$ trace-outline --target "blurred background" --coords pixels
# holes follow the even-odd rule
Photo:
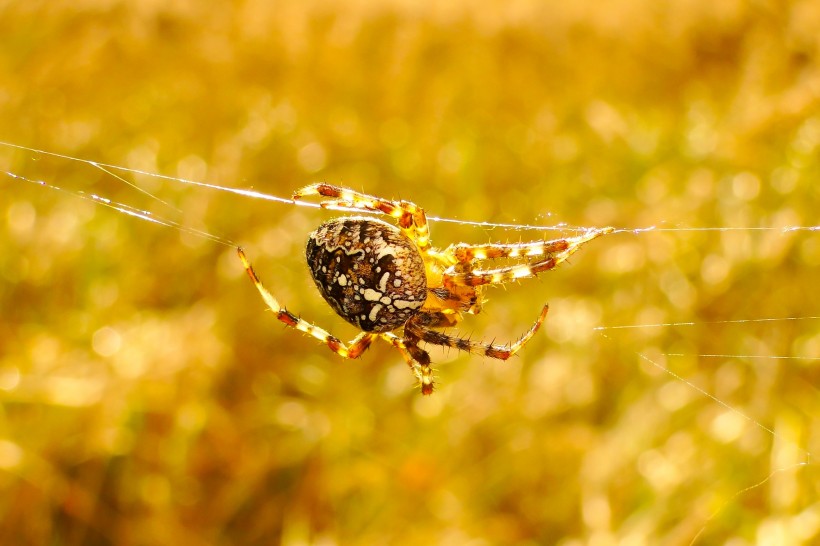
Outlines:
[[[485,222],[660,229],[613,234],[590,243],[566,265],[537,279],[490,290],[484,312],[461,323],[461,334],[506,343],[527,330],[545,301],[552,307],[544,328],[514,360],[499,362],[433,348],[439,390],[423,398],[399,353],[381,342],[356,361],[344,361],[313,340],[282,326],[265,308],[230,246],[157,226],[63,193],[2,175],[0,196],[0,543],[26,545],[284,544],[621,545],[800,545],[820,541],[817,455],[820,451],[820,235],[781,227],[817,225],[820,206],[820,6],[815,2],[672,0],[453,2],[366,1],[234,2],[78,0],[71,2],[0,1],[0,140],[106,163],[288,197],[294,189],[319,180],[421,204],[431,216]],[[244,245],[268,288],[290,309],[347,340],[357,333],[320,300],[303,261],[306,233],[335,213],[236,196],[145,176],[125,176],[165,204],[86,164],[0,146],[0,168],[76,192],[96,193]],[[535,240],[571,235],[571,231],[500,229],[432,221],[433,243]]]

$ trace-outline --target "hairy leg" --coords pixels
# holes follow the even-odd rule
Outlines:
[[[346,344],[325,330],[306,321],[286,310],[264,286],[251,265],[242,249],[237,248],[238,255],[250,278],[258,290],[268,308],[277,315],[277,319],[287,325],[305,333],[317,339],[327,345],[329,349],[343,357],[354,359],[359,357],[370,345],[377,335],[363,332]]]
[[[419,324],[411,319],[405,327],[405,331],[409,332],[422,341],[436,345],[450,347],[471,353],[501,360],[507,360],[524,346],[536,333],[546,318],[549,307],[545,304],[539,316],[529,330],[516,341],[505,345],[478,342],[450,335],[431,329],[427,326]]]
[[[430,245],[429,230],[424,209],[411,202],[402,200],[398,201],[384,199],[345,188],[323,183],[316,183],[296,191],[293,196],[294,200],[310,195],[319,195],[332,198],[321,203],[323,207],[335,206],[358,209],[373,212],[380,212],[397,219],[399,227],[403,229],[416,243],[421,251],[427,250]]]

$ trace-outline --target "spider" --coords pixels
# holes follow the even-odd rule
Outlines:
[[[503,345],[481,343],[435,330],[455,326],[465,314],[478,314],[482,308],[484,286],[501,284],[530,277],[555,268],[591,240],[612,232],[613,228],[591,229],[576,237],[521,243],[489,244],[453,244],[442,250],[432,247],[424,209],[411,202],[388,200],[325,183],[317,183],[296,191],[293,196],[294,201],[313,194],[328,198],[320,203],[322,207],[341,207],[386,215],[395,219],[397,226],[371,216],[347,216],[326,221],[308,236],[306,258],[313,280],[324,299],[341,317],[362,331],[347,343],[285,309],[260,281],[242,248],[236,249],[246,271],[267,305],[282,322],[323,342],[330,350],[346,359],[356,359],[378,338],[385,340],[399,351],[420,383],[422,394],[433,393],[434,383],[430,354],[419,346],[420,342],[449,347],[504,361],[519,351],[535,334],[547,316],[548,305],[544,305],[533,326],[516,341]],[[485,259],[531,257],[531,262],[489,269],[480,268],[475,264]]]

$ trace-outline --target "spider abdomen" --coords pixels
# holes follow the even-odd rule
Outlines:
[[[419,311],[427,297],[427,286],[424,261],[415,243],[398,228],[380,220],[368,217],[346,217],[327,221],[309,235],[306,250],[306,259],[315,284],[326,301],[341,317],[366,332],[386,332],[400,327]]]

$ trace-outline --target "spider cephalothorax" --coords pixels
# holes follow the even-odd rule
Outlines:
[[[327,184],[315,184],[297,191],[293,199],[316,194],[332,199],[321,202],[324,207],[336,206],[386,214],[396,219],[398,227],[372,217],[350,216],[327,221],[309,235],[306,251],[307,262],[315,284],[326,301],[339,315],[363,331],[347,344],[320,328],[288,312],[263,285],[241,249],[237,251],[247,271],[269,308],[275,312],[279,320],[322,341],[333,351],[345,358],[358,358],[378,336],[399,350],[419,380],[423,395],[433,391],[433,376],[429,354],[419,346],[420,342],[451,347],[504,361],[517,352],[537,332],[549,309],[546,304],[530,329],[515,342],[504,345],[486,344],[443,333],[436,329],[457,325],[464,313],[475,314],[481,310],[483,287],[529,277],[556,267],[592,239],[611,232],[613,228],[591,229],[576,237],[537,242],[481,245],[457,244],[441,250],[431,247],[425,212],[412,202],[387,200]],[[476,262],[491,259],[528,257],[533,261],[492,269],[477,268]]]

